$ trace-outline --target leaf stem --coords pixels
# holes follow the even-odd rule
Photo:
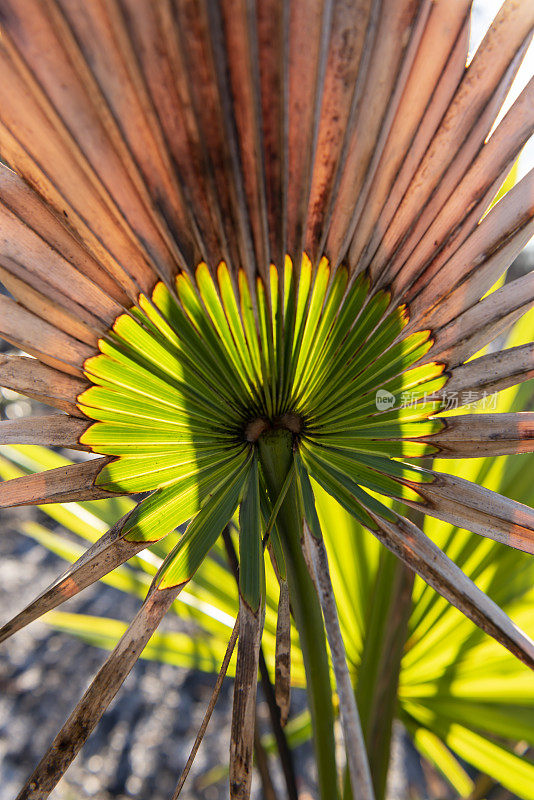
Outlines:
[[[322,612],[303,556],[301,543],[302,529],[295,481],[291,482],[277,518],[277,524],[286,563],[292,611],[298,629],[306,673],[308,696],[313,727],[320,797],[324,800],[335,800],[338,796],[334,733],[334,714],[332,704],[332,691]],[[293,465],[293,441],[291,432],[285,429],[265,431],[258,441],[260,463],[271,498],[277,498]]]
[[[285,733],[281,725],[279,709],[277,705],[262,647],[260,645],[259,660],[259,668],[263,692],[268,707],[270,720],[278,751],[286,785],[288,800],[298,800],[298,795],[292,755]],[[239,565],[236,552],[228,525],[223,531],[223,539],[230,568],[238,584],[239,582]]]
[[[312,534],[304,520],[305,556],[310,574],[315,585],[323,613],[336,680],[336,684],[347,755],[347,762],[356,796],[360,800],[375,800],[368,759],[363,737],[359,714],[348,668],[347,661],[330,574],[327,555],[323,539]]]
[[[288,800],[298,800],[298,794],[294,769],[293,758],[284,730],[281,725],[280,720],[280,712],[275,697],[267,666],[262,648],[260,648],[259,665],[263,693],[268,707],[271,725],[279,753],[281,765],[284,775],[286,786]]]

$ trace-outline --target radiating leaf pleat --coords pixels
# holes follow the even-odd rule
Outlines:
[[[360,1],[348,4],[334,4],[333,8],[329,50],[324,79],[321,113],[319,122],[317,148],[323,159],[315,164],[308,209],[307,232],[305,247],[315,264],[326,234],[344,160],[342,156],[356,103],[361,95],[366,63],[370,54],[377,21],[377,4],[369,0]],[[344,47],[348,35],[352,44],[350,52]]]
[[[197,512],[205,500],[209,500],[210,494],[217,490],[228,481],[236,481],[248,459],[248,454],[243,452],[231,461],[224,461],[217,470],[208,469],[198,475],[194,474],[160,489],[155,492],[133,510],[124,535],[131,541],[153,541],[187,520]]]
[[[106,326],[91,313],[86,311],[78,302],[71,300],[54,287],[48,285],[38,277],[29,275],[24,269],[7,258],[0,255],[0,281],[16,302],[37,317],[47,322],[53,320],[55,328],[91,348],[96,348],[99,336],[105,332]]]
[[[374,524],[363,504],[368,502],[370,506],[386,514],[388,513],[384,506],[369,496],[357,485],[351,481],[347,482],[339,475],[319,461],[316,460],[307,452],[303,458],[306,467],[311,475],[325,490],[329,494],[335,496],[339,503],[345,508],[363,525],[372,528]]]
[[[389,304],[389,293],[381,292],[364,305],[353,325],[351,320],[351,327],[341,346],[334,359],[328,363],[328,368],[317,372],[315,379],[310,382],[310,386],[306,388],[306,396],[311,393],[313,398],[317,395],[322,399],[329,392],[328,380],[336,386],[343,378],[333,368],[335,363],[350,363],[356,354],[363,349],[369,335],[381,321]]]
[[[55,327],[49,321],[45,321],[24,309],[9,298],[0,295],[0,335],[5,339],[29,354],[37,357],[49,366],[76,377],[81,376],[83,362],[94,354],[94,348],[84,344]]]
[[[328,370],[331,361],[348,334],[354,322],[358,317],[369,290],[369,281],[360,275],[352,284],[340,309],[336,320],[326,341],[321,343],[318,358],[314,365],[318,375],[322,374],[325,364]],[[303,364],[308,385],[313,386],[316,382],[313,375],[309,369],[309,364]],[[295,390],[297,397],[302,393],[301,385],[297,384]]]
[[[9,507],[21,505],[33,505],[47,503],[67,502],[79,500],[89,500],[110,497],[110,492],[105,489],[95,485],[97,475],[108,462],[108,458],[104,457],[53,469],[17,478],[0,483],[0,507]]]
[[[248,388],[251,376],[247,371],[246,355],[237,347],[221,300],[219,296],[217,287],[210,274],[206,264],[202,264],[197,268],[196,277],[199,294],[206,307],[212,323],[226,351],[229,361],[233,368],[236,378],[240,378],[242,387]]]
[[[216,431],[210,432],[209,428],[204,428],[188,425],[186,421],[173,423],[147,419],[143,417],[134,419],[127,423],[127,417],[117,414],[121,422],[109,421],[96,423],[82,435],[82,444],[91,446],[95,452],[120,456],[127,455],[155,454],[165,452],[196,449],[200,455],[210,449],[214,451],[230,446],[235,446],[235,437],[228,433]],[[85,407],[89,416],[109,416],[105,412]]]
[[[61,414],[55,415],[0,421],[0,444],[33,444],[80,449],[88,449],[80,443],[80,438],[90,425],[89,421]]]
[[[157,413],[166,414],[161,418],[170,422],[175,412],[178,420],[180,412],[194,419],[208,420],[213,425],[213,420],[228,421],[228,415],[225,408],[217,409],[191,394],[163,381],[161,390],[157,381],[157,377],[141,370],[131,370],[124,364],[119,365],[106,357],[99,356],[86,362],[87,372],[97,385],[92,387],[78,397],[80,405],[119,411],[128,415],[157,419]],[[154,413],[148,410],[153,407]],[[135,412],[139,407],[140,413]]]
[[[164,588],[185,583],[190,579],[234,513],[245,485],[251,465],[251,455],[249,452],[240,462],[232,473],[226,472],[226,478],[218,484],[197,515],[190,524],[174,549],[166,559],[159,572],[160,586]]]
[[[429,515],[524,551],[534,554],[534,509],[476,484],[458,477],[430,471],[434,478],[434,482],[417,485],[417,492],[425,498],[423,502],[406,499],[407,504],[420,509]],[[411,486],[416,486],[413,482],[409,481]]]
[[[187,357],[176,345],[172,346],[152,333],[146,330],[129,316],[123,315],[117,319],[112,330],[124,341],[118,343],[113,355],[121,363],[125,358],[128,365],[133,360],[148,372],[155,372],[180,387],[183,392],[201,400],[204,396],[216,406],[217,398],[216,388],[211,382],[208,376],[202,376],[196,366],[192,366]]]
[[[261,369],[259,364],[257,335],[254,327],[249,328],[249,336],[247,340],[245,317],[243,305],[240,310],[238,299],[236,296],[230,273],[226,264],[222,261],[218,268],[218,284],[222,302],[235,345],[246,370],[248,381],[254,385],[256,391],[261,391],[260,383],[261,379]]]
[[[488,395],[498,392],[528,380],[534,376],[534,343],[520,345],[504,350],[483,355],[453,368],[450,372],[450,377],[445,385],[446,391],[458,397],[460,406],[466,402],[465,398],[472,397],[468,392],[475,391],[484,396],[484,391]]]
[[[364,486],[373,491],[379,492],[389,496],[411,499],[416,502],[419,498],[417,491],[409,491],[405,494],[395,479],[407,477],[411,486],[415,486],[420,482],[431,481],[430,476],[405,463],[363,453],[351,454],[325,447],[304,445],[302,449],[307,455],[311,454],[314,460],[320,462],[324,468],[325,464],[339,475],[358,485]]]
[[[432,341],[429,341],[428,331],[423,331],[402,340],[388,349],[379,357],[374,360],[374,354],[366,353],[349,364],[343,377],[337,380],[328,392],[327,384],[322,395],[314,399],[314,406],[317,414],[328,415],[330,409],[339,405],[340,401],[349,404],[353,401],[357,403],[361,396],[376,387],[386,384],[388,380],[392,380],[397,376],[403,377],[413,363],[421,358],[431,349]]]
[[[215,379],[219,388],[226,393],[234,387],[222,387],[221,384],[232,367],[232,363],[226,352],[222,343],[215,334],[208,320],[202,318],[203,312],[190,282],[179,276],[176,285],[181,294],[182,306],[163,283],[157,284],[152,295],[152,301],[163,317],[155,311],[151,304],[146,300],[141,304],[146,314],[163,333],[174,348],[178,349],[194,373],[199,372],[211,380]]]
[[[223,463],[229,466],[239,454],[239,449],[232,447],[214,449],[210,443],[205,450],[195,443],[191,446],[185,445],[174,452],[151,453],[147,455],[126,455],[106,465],[98,475],[97,485],[112,491],[138,492],[147,491],[188,478],[194,479],[202,470],[206,475],[217,470]]]
[[[363,431],[360,437],[344,433],[325,435],[316,434],[313,438],[319,444],[333,448],[348,451],[353,455],[358,453],[384,456],[390,458],[403,456],[407,458],[424,457],[438,452],[438,447],[425,441],[419,442],[407,439],[392,441],[391,433],[387,436],[379,427],[375,430],[371,428]],[[405,434],[403,426],[397,425],[398,436]],[[414,434],[418,434],[417,427],[419,423],[412,423],[415,427]]]
[[[433,357],[444,360],[451,368],[457,366],[475,354],[483,347],[493,341],[498,335],[506,332],[510,326],[531,308],[534,303],[534,275],[529,273],[509,283],[493,292],[454,318],[435,333],[435,343],[433,349]]]
[[[441,421],[444,429],[424,439],[438,448],[440,458],[482,457],[531,452],[534,448],[534,415],[531,411],[503,414],[481,413],[450,417]]]
[[[76,397],[87,388],[87,384],[79,379],[45,365],[34,359],[18,356],[0,355],[0,385],[26,395],[75,416],[83,416],[76,406]]]

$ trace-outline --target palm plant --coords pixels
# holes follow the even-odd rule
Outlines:
[[[391,711],[406,726],[419,753],[436,766],[460,797],[470,798],[488,783],[482,777],[475,783],[458,760],[458,756],[525,800],[533,799],[534,765],[511,748],[506,740],[534,745],[534,683],[529,669],[487,636],[418,578],[413,588],[411,612],[405,631],[400,632],[404,643],[397,688],[394,683],[389,687],[395,699]],[[332,554],[332,577],[352,679],[361,700],[364,734],[368,737],[378,713],[384,712],[384,696],[379,692],[379,653],[398,619],[387,590],[396,563],[373,537],[366,537],[358,523],[330,496],[318,490],[317,501],[328,549]],[[198,627],[197,636],[171,631],[155,634],[141,657],[211,672],[218,670],[239,605],[238,591],[225,562],[224,544],[218,542],[170,611]],[[437,544],[529,634],[532,630],[532,586],[534,563],[529,555],[427,518],[425,526]],[[21,523],[22,532],[61,557],[74,563],[88,543],[95,542],[108,523],[133,507],[134,500],[119,498],[85,503],[42,505],[42,511],[52,522],[70,530],[69,539],[56,529],[30,519]],[[522,502],[532,502],[533,491],[524,460],[511,455],[472,460],[468,465],[460,459],[448,463],[448,469]],[[112,649],[128,625],[121,620],[55,611],[44,617],[50,624],[100,647]],[[102,578],[121,592],[143,597],[161,561],[175,543],[171,535],[148,553]],[[4,480],[68,464],[67,458],[44,448],[12,445],[1,448],[0,475]],[[272,567],[266,566],[266,615],[262,646],[266,663],[272,668],[276,661],[276,624],[279,584]],[[495,400],[497,412],[532,406],[532,388],[526,383],[501,392]],[[285,730],[290,746],[311,736],[309,713],[294,716]],[[292,628],[292,685],[305,686],[303,662],[296,631]],[[505,347],[517,346],[533,326],[533,310],[515,325]],[[223,765],[201,778],[204,785],[227,775]],[[265,750],[273,752],[274,740],[265,736]],[[229,664],[228,673],[235,676],[235,657]],[[387,771],[387,757],[380,773],[383,781]]]
[[[486,294],[533,233],[533,172],[485,213],[534,126],[533,80],[487,138],[533,32],[534,8],[529,2],[506,1],[472,61],[466,68],[470,2],[418,0],[250,3],[112,0],[90,4],[60,0],[2,0],[0,149],[3,229],[0,278],[14,299],[1,297],[0,335],[32,357],[2,357],[0,383],[66,412],[48,417],[0,424],[0,443],[62,446],[97,454],[97,458],[7,480],[0,486],[0,506],[87,501],[147,492],[52,585],[1,629],[5,638],[190,521],[160,566],[137,614],[18,797],[46,798],[89,735],[169,608],[191,579],[239,508],[239,610],[230,650],[239,632],[230,767],[230,796],[248,797],[250,790],[257,669],[266,602],[265,555],[271,556],[279,588],[276,689],[283,717],[287,711],[290,615],[298,628],[314,733],[321,797],[337,796],[328,638],[354,796],[381,796],[392,714],[368,736],[370,770],[334,598],[316,498],[324,491],[407,566],[392,564],[384,590],[399,613],[397,631],[407,624],[413,571],[529,667],[534,664],[534,644],[421,529],[423,514],[522,550],[533,552],[534,511],[468,480],[432,469],[432,456],[466,459],[532,450],[532,414],[443,416],[452,396],[460,404],[522,382],[534,373],[532,343],[472,358],[522,316],[534,300],[534,280],[528,275]],[[395,687],[404,637],[389,639],[388,684]],[[330,559],[336,550],[334,530],[329,533]],[[356,554],[363,533],[353,531]]]

